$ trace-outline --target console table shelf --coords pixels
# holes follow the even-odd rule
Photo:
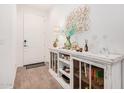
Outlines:
[[[113,89],[122,88],[123,86],[122,81],[123,77],[122,72],[122,65],[124,57],[124,56],[120,55],[117,55],[113,54],[105,56],[106,55],[99,55],[88,52],[79,52],[63,49],[50,48],[50,58],[49,71],[54,78],[61,84],[63,88],[78,89]]]

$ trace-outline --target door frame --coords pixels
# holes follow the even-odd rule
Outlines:
[[[18,62],[16,66],[18,67],[21,66],[21,67],[24,66],[24,15],[25,7],[22,5],[20,5],[16,6],[20,9],[18,10],[17,8],[17,12],[18,12],[19,10],[19,14],[17,13],[17,23],[18,22],[17,26],[17,30],[18,34],[17,35],[17,39],[18,41],[16,42],[19,42],[17,46],[18,46],[16,50],[17,50],[17,54],[18,58],[17,56],[17,62]],[[45,49],[45,43],[44,41],[43,46]],[[43,59],[45,62],[45,56],[44,54]],[[44,32],[43,34],[45,34]],[[18,17],[19,16],[19,19]]]

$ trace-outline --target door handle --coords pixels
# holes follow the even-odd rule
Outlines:
[[[28,40],[24,40],[25,44],[27,41]]]
[[[24,47],[27,47],[27,43],[26,45],[27,41],[28,40],[24,40]]]

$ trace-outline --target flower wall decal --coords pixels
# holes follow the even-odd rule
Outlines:
[[[72,26],[73,25],[75,24],[77,29],[76,30],[77,32],[88,31],[89,29],[89,7],[87,6],[81,6],[79,7],[74,9],[67,18],[66,21],[66,31],[70,31],[69,30]]]

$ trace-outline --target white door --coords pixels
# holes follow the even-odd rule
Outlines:
[[[24,65],[37,63],[42,62],[43,62],[44,52],[44,40],[43,35],[44,37],[44,33],[43,29],[44,31],[43,18],[41,16],[33,14],[24,14],[24,46],[25,44],[24,49]]]

